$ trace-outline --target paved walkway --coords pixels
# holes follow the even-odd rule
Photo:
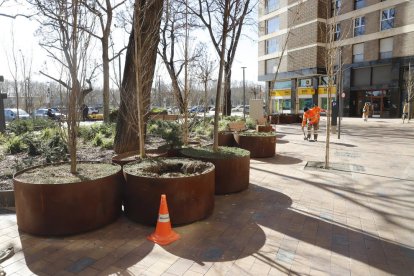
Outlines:
[[[123,217],[114,223],[102,229],[84,234],[62,238],[41,238],[18,232],[14,213],[7,213],[4,209],[0,215],[0,249],[11,243],[15,246],[16,255],[1,264],[10,275],[195,275],[414,275],[414,122],[404,125],[398,119],[373,119],[365,123],[359,118],[343,118],[341,140],[334,136],[331,141],[330,162],[335,169],[327,170],[304,167],[308,161],[324,161],[325,133],[321,134],[318,143],[304,141],[299,125],[277,126],[278,135],[277,154],[274,158],[251,160],[251,187],[246,191],[233,195],[217,196],[214,214],[208,219],[190,225],[174,228],[183,238],[169,246],[161,247],[150,242],[144,238],[154,230],[134,223]]]

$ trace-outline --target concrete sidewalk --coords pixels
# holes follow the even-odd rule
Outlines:
[[[299,125],[277,125],[277,155],[273,158],[251,160],[251,182],[249,190],[236,194],[216,197],[215,212],[208,219],[189,225],[175,228],[182,238],[169,246],[161,247],[150,242],[145,237],[155,229],[136,224],[123,217],[105,228],[84,234],[62,238],[41,238],[18,232],[14,212],[0,211],[0,250],[10,244],[15,246],[15,255],[1,264],[8,275],[182,275],[407,275],[414,275],[414,121],[406,125],[396,119],[371,119],[365,124],[361,118],[343,118],[340,141],[335,134],[331,139],[330,158],[332,169],[328,170],[305,166],[311,161],[324,161],[325,149],[324,121],[321,125],[319,141],[315,143],[305,141]]]

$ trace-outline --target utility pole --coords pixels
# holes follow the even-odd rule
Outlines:
[[[245,91],[245,69],[248,67],[243,67],[245,66],[241,67],[243,70],[243,117],[245,121],[246,118],[246,106]]]

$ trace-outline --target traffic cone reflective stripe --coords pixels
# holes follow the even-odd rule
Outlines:
[[[155,232],[148,236],[147,239],[161,245],[167,245],[177,240],[181,237],[172,230],[168,210],[166,198],[165,194],[161,195],[161,199],[158,219]]]

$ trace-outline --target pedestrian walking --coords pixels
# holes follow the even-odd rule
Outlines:
[[[304,111],[302,123],[302,130],[304,133],[304,127],[307,126],[307,135],[305,139],[311,142],[312,141],[317,141],[318,136],[319,122],[319,116],[316,110],[314,109],[310,109],[306,107],[305,106]],[[310,140],[312,132],[313,130],[314,140]]]
[[[403,107],[403,111],[402,118],[404,124],[406,118],[408,118],[408,100],[406,100]]]
[[[366,102],[362,110],[362,116],[364,120],[364,122],[367,122],[369,115],[370,108],[369,103]]]
[[[86,104],[83,104],[82,107],[82,115],[83,121],[87,121],[88,119],[89,108],[88,107]]]

